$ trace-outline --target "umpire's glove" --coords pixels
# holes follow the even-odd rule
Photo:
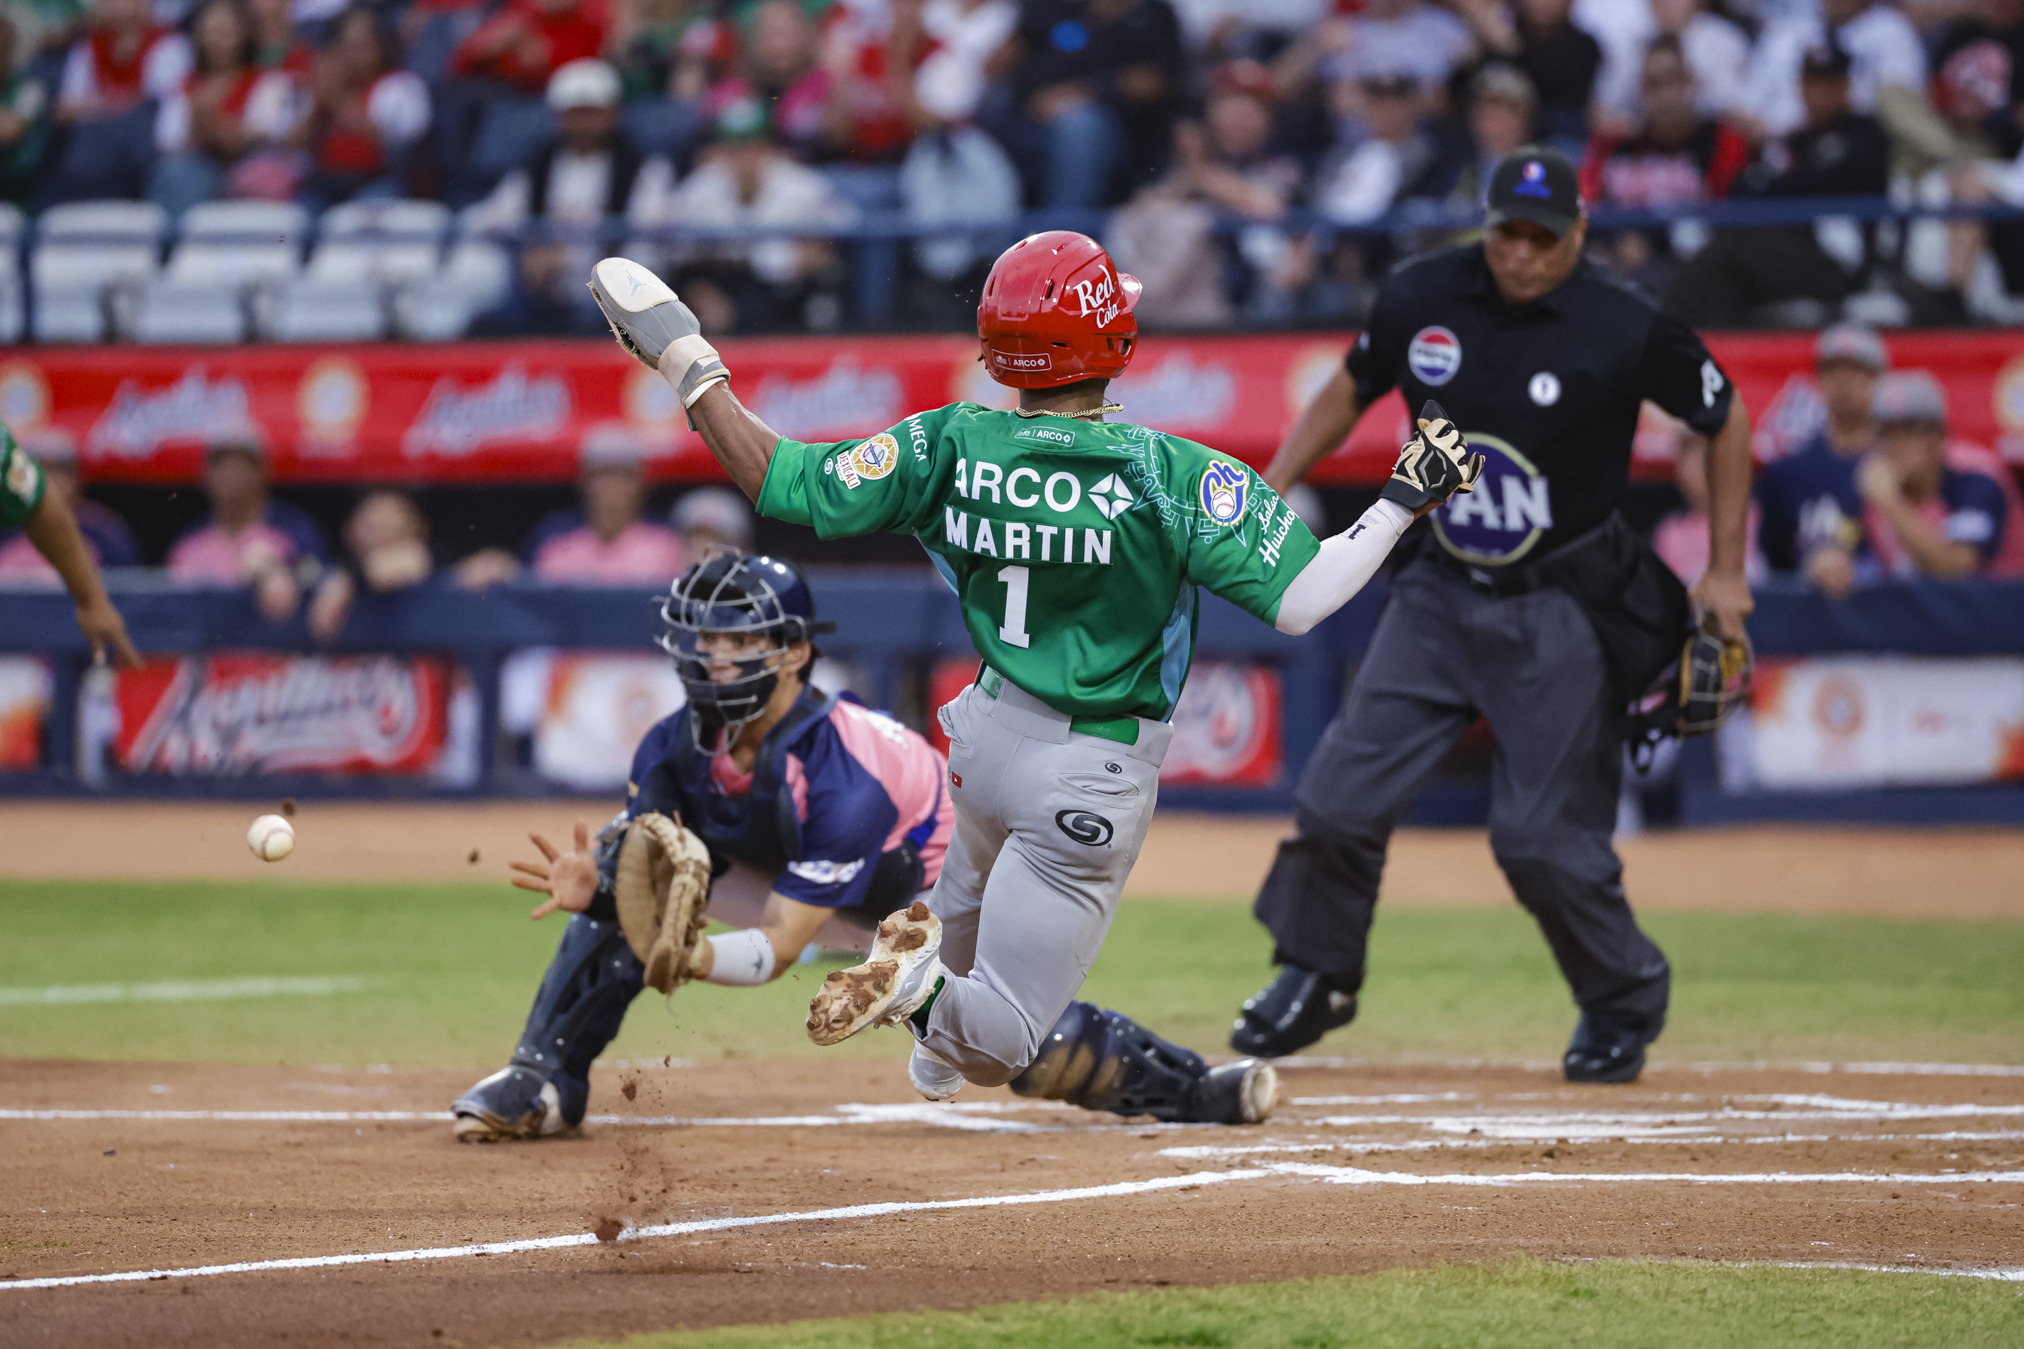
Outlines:
[[[1484,455],[1472,452],[1461,433],[1437,403],[1429,399],[1422,408],[1418,423],[1418,433],[1404,446],[1390,477],[1381,492],[1381,499],[1391,501],[1418,515],[1423,510],[1446,501],[1455,493],[1471,491],[1484,468]]]

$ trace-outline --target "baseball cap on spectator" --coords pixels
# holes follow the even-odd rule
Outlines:
[[[1419,84],[1411,75],[1401,72],[1378,72],[1366,76],[1358,82],[1361,88],[1368,97],[1409,98],[1416,96],[1419,91]]]
[[[1270,105],[1276,98],[1276,84],[1270,71],[1260,62],[1249,59],[1236,59],[1228,61],[1217,67],[1212,78],[1211,93],[1218,97],[1230,94],[1247,95]]]
[[[648,456],[648,448],[642,439],[628,427],[614,423],[594,427],[586,433],[579,446],[579,470],[587,474],[609,469],[641,471]]]
[[[712,133],[715,143],[745,143],[772,140],[771,120],[766,105],[759,99],[747,96],[735,99],[726,105],[717,117]]]
[[[1558,237],[1564,236],[1584,210],[1575,169],[1562,153],[1545,145],[1522,146],[1502,160],[1493,174],[1487,198],[1486,224],[1492,229],[1508,221],[1525,221],[1539,225]]]
[[[1836,79],[1848,77],[1851,67],[1851,59],[1847,51],[1837,42],[1830,41],[1809,46],[1803,55],[1800,72],[1803,78]]]
[[[1923,424],[1944,426],[1947,420],[1947,400],[1943,388],[1929,372],[1922,370],[1892,372],[1879,379],[1872,398],[1872,418],[1879,425]]]
[[[1536,87],[1530,77],[1516,67],[1500,62],[1493,62],[1480,69],[1470,83],[1470,102],[1501,101],[1518,105],[1529,110],[1537,106]]]
[[[753,544],[754,528],[751,507],[742,495],[723,487],[701,487],[689,491],[676,502],[670,513],[670,525],[686,537],[702,535],[743,551],[749,551]]]
[[[619,75],[610,64],[595,58],[580,58],[560,66],[549,79],[545,95],[548,105],[558,113],[582,107],[615,108],[621,103],[622,89]]]
[[[1858,323],[1840,323],[1823,330],[1816,343],[1815,358],[1816,368],[1838,361],[1857,365],[1874,374],[1882,373],[1889,365],[1887,348],[1877,333],[1866,326]]]

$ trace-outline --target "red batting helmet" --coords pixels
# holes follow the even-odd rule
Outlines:
[[[1133,312],[1142,290],[1138,279],[1119,272],[1104,248],[1084,234],[1057,230],[1034,234],[1013,245],[996,261],[985,283],[978,312],[978,329],[988,373],[998,383],[1021,389],[1053,388],[1092,378],[1115,378],[1128,366],[1137,337],[1137,324]]]

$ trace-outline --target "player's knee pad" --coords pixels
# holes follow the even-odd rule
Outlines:
[[[1010,1084],[1015,1093],[1025,1096],[1061,1100],[1086,1108],[1128,1115],[1150,1115],[1165,1122],[1189,1119],[1196,1085],[1208,1068],[1200,1056],[1160,1038],[1123,1015],[1083,1002],[1074,1002],[1050,1030],[1033,1062]]]
[[[643,988],[643,967],[616,922],[601,922],[580,914],[572,917],[543,980],[512,1062],[557,1081],[564,1098],[564,1112],[572,1124],[580,1120],[586,1097],[589,1066],[617,1034],[629,1005]]]

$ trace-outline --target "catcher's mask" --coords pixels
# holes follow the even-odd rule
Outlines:
[[[1684,739],[1711,733],[1747,698],[1754,669],[1754,651],[1748,640],[1729,642],[1704,623],[1684,643],[1680,656],[1630,708],[1626,736],[1638,771],[1648,768],[1659,743],[1668,738]]]
[[[790,563],[769,557],[725,551],[691,567],[675,580],[661,610],[664,628],[659,644],[672,655],[692,712],[690,725],[697,748],[710,753],[762,714],[777,687],[783,663],[792,647],[835,625],[815,622],[812,594],[800,572]]]

